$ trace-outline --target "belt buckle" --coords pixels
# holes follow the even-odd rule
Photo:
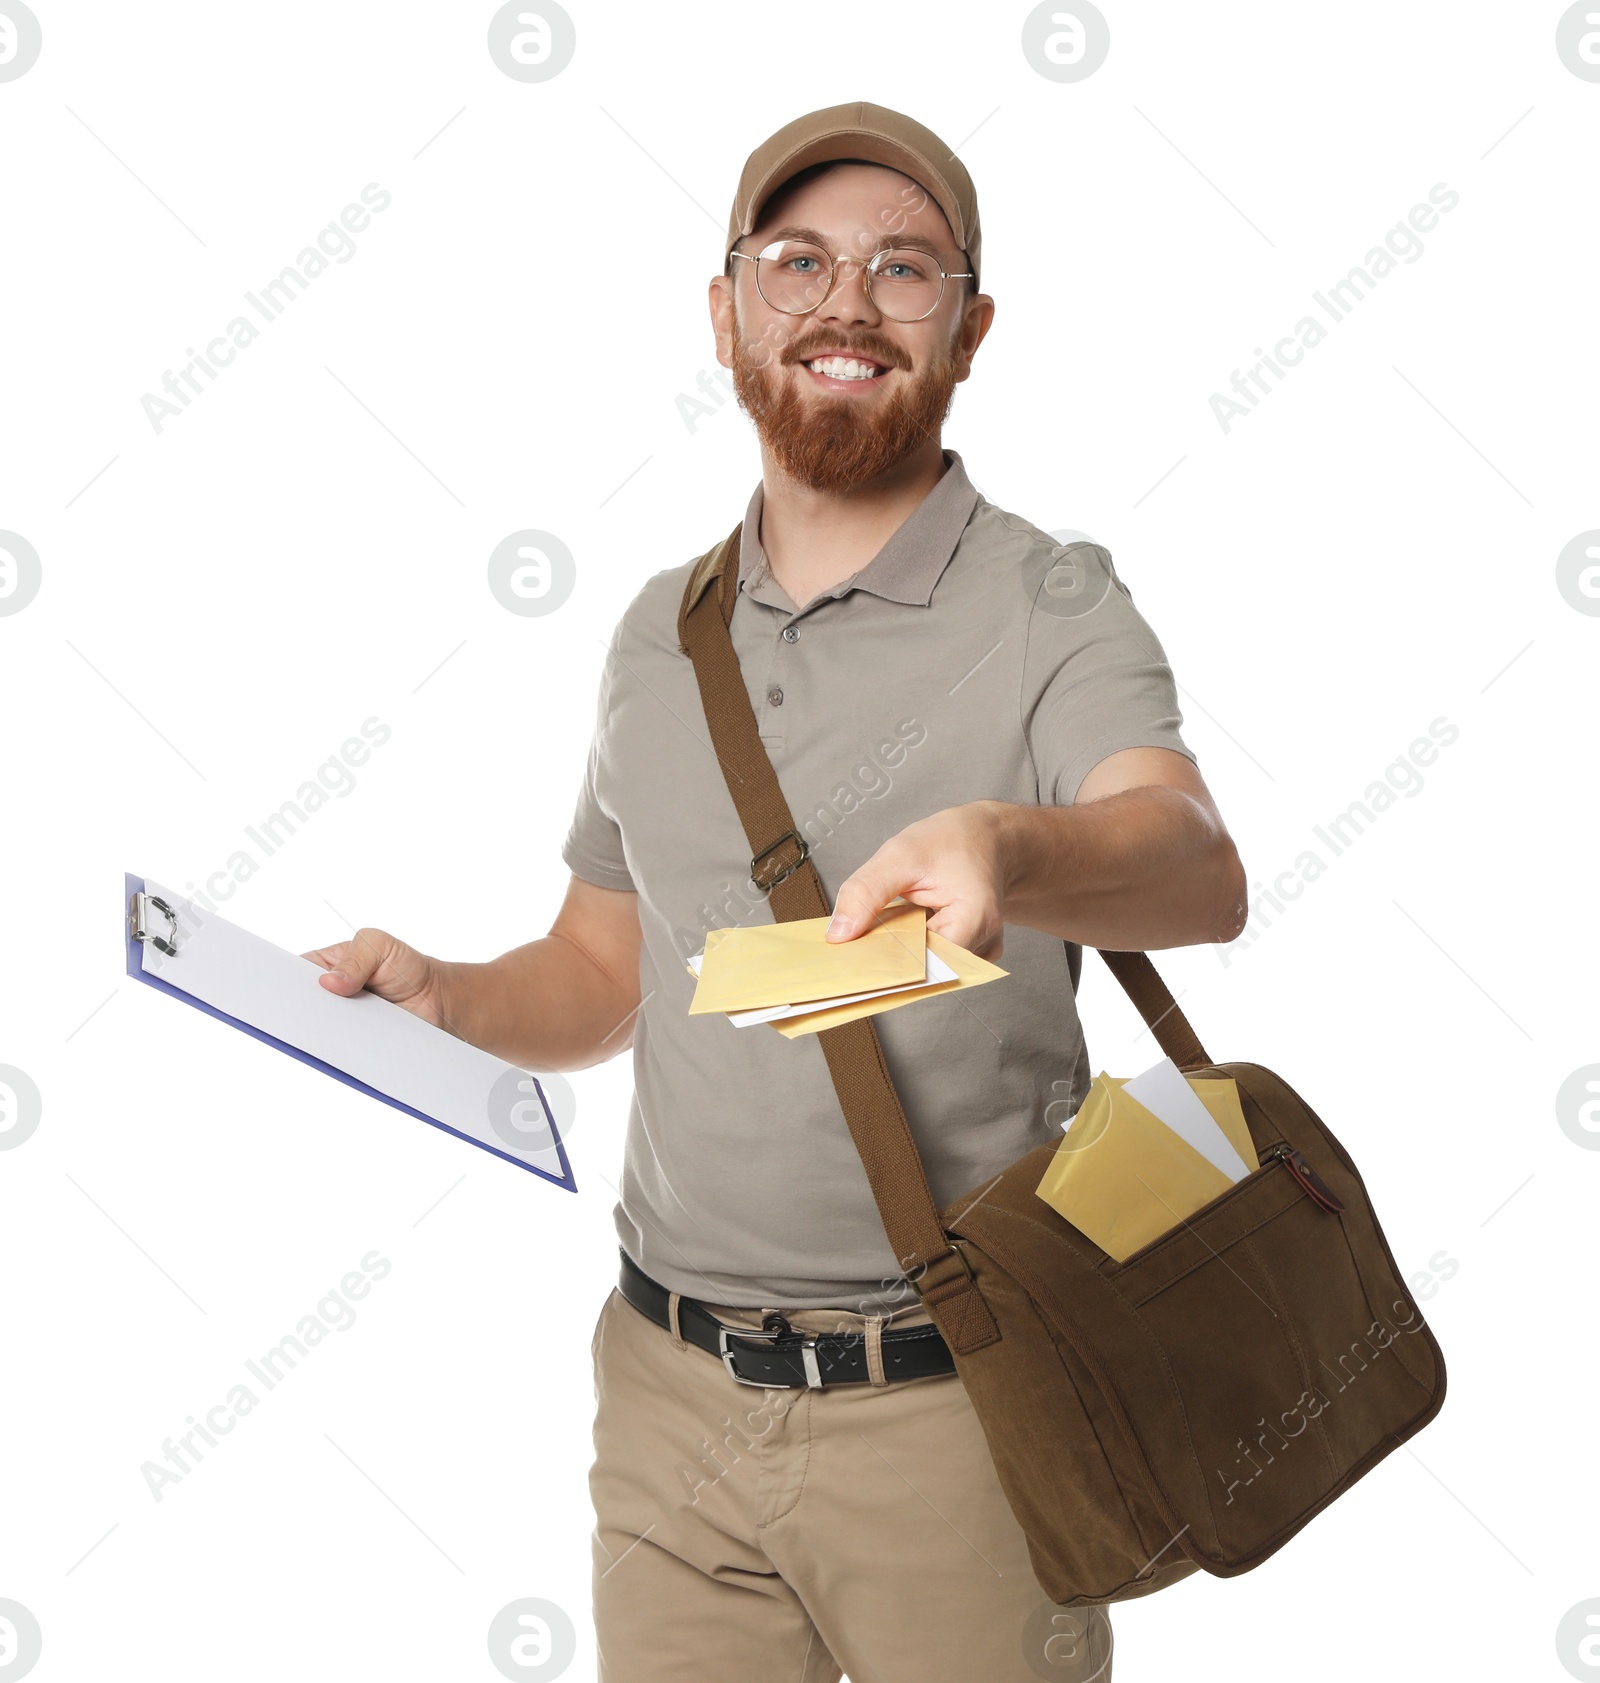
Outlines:
[[[745,1379],[737,1370],[734,1359],[735,1353],[729,1346],[729,1337],[776,1339],[784,1335],[782,1330],[731,1328],[718,1322],[718,1346],[720,1357],[727,1372],[737,1383],[756,1388],[768,1388],[766,1381]],[[814,1355],[808,1364],[808,1372],[815,1363]],[[777,1386],[776,1388],[794,1388],[787,1386]]]

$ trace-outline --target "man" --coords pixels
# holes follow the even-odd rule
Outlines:
[[[769,921],[675,623],[692,560],[652,577],[624,613],[606,665],[589,767],[563,857],[574,875],[550,934],[484,965],[433,961],[377,929],[316,954],[335,993],[368,988],[532,1071],[582,1069],[633,1045],[636,1088],[616,1219],[623,1273],[595,1328],[595,1609],[602,1676],[614,1683],[834,1683],[844,1668],[857,1683],[1109,1678],[1109,1621],[1101,1608],[1068,1613],[1044,1601],[949,1350],[896,1267],[817,1042],[689,1014],[688,958],[712,927]],[[836,911],[829,939],[850,940],[897,894],[929,909],[928,928],[1005,964],[1009,975],[979,992],[926,999],[874,1019],[940,1205],[1053,1135],[1087,1093],[1090,1067],[1073,1001],[1085,944],[1133,951],[1234,938],[1245,922],[1243,868],[1185,743],[1169,665],[1103,549],[1067,548],[979,496],[939,429],[995,314],[979,285],[976,193],[962,164],[920,123],[867,103],[802,116],[751,154],[734,203],[724,271],[709,282],[716,348],[761,439],[762,475],[743,520],[732,637],[766,748]]]

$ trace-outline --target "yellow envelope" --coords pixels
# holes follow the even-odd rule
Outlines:
[[[875,926],[849,942],[828,943],[824,937],[830,916],[709,932],[690,1014],[723,1013],[817,1000],[920,981],[926,976],[926,909],[904,902],[882,910]]]
[[[1173,1228],[1235,1184],[1102,1071],[1068,1129],[1035,1192],[1116,1261],[1122,1261]],[[1245,1129],[1240,1141],[1222,1115],[1212,1112],[1249,1164],[1258,1157]],[[1196,1081],[1196,1091],[1205,1103],[1208,1097]]]
[[[1237,1084],[1232,1078],[1204,1078],[1191,1076],[1186,1079],[1213,1118],[1219,1125],[1230,1142],[1248,1165],[1257,1165],[1259,1152],[1251,1136],[1239,1101]]]
[[[1007,971],[958,946],[935,932],[926,931],[926,946],[958,973],[955,980],[937,982],[845,1006],[824,1008],[775,1021],[770,1025],[789,1038],[826,1029],[859,1017],[880,1013],[917,1000],[978,985],[1008,975]]]

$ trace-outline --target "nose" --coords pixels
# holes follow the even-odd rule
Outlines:
[[[880,313],[875,307],[867,290],[865,261],[851,258],[835,258],[834,279],[829,294],[813,313],[818,317],[843,322],[849,321],[875,323],[881,320]]]

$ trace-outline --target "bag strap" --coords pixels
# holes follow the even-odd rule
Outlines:
[[[1211,1066],[1211,1062],[1194,1030],[1178,1007],[1175,999],[1144,952],[1096,950],[1147,1025],[1160,1048],[1181,1071]]]
[[[677,616],[679,645],[691,659],[716,755],[752,852],[751,880],[766,891],[776,922],[827,915],[831,908],[763,744],[728,629],[737,595],[740,521],[728,538],[701,557],[692,569]],[[1000,1332],[964,1258],[946,1233],[883,1054],[871,1016],[820,1031],[817,1035],[891,1246],[943,1335],[959,1354],[998,1340]],[[1182,1069],[1208,1063],[1197,1037],[1145,954],[1100,952],[1162,1048]]]

